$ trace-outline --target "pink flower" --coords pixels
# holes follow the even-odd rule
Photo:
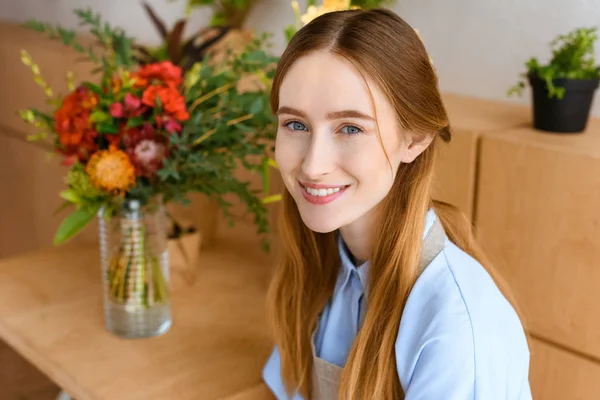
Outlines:
[[[129,111],[134,111],[140,108],[142,104],[141,99],[130,93],[127,93],[124,100],[125,102],[126,109]]]
[[[77,155],[72,155],[65,157],[61,163],[63,166],[70,167],[78,161],[78,159]]]
[[[173,133],[181,131],[182,127],[180,123],[179,123],[175,120],[171,118],[170,118],[166,121],[165,125],[165,129],[170,133],[173,134]]]
[[[171,134],[180,132],[182,128],[181,124],[171,116],[156,116],[155,119],[157,128],[161,129],[164,128],[167,132]]]
[[[162,166],[162,162],[165,156],[165,146],[162,144],[153,140],[147,139],[142,139],[135,147],[133,152],[136,165],[140,172],[139,175],[150,177],[154,175],[158,169]]]
[[[124,113],[123,105],[120,103],[116,102],[110,105],[109,111],[110,115],[116,118],[120,118],[123,117]]]
[[[161,167],[162,169],[164,159],[168,157],[167,138],[163,135],[158,135],[150,124],[147,123],[140,127],[132,129],[124,136],[123,142],[134,166],[137,176],[143,176],[151,179]]]

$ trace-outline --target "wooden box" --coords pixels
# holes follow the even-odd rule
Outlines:
[[[482,136],[475,222],[479,237],[497,260],[500,271],[511,287],[525,316],[526,327],[537,337],[557,344],[576,353],[600,360],[600,215],[600,121],[592,121],[587,132],[579,135],[556,135],[524,128]]]
[[[475,183],[478,160],[478,146],[480,135],[484,133],[526,125],[530,119],[527,107],[496,101],[486,100],[452,94],[443,94],[443,99],[448,113],[453,134],[451,142],[447,144],[442,144],[436,167],[434,182],[434,198],[455,205],[471,220],[475,196]]]

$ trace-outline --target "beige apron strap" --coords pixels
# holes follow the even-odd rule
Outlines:
[[[339,386],[341,378],[342,369],[336,365],[327,362],[317,357],[313,357],[312,376],[312,388],[310,400],[333,400],[338,398]]]
[[[334,400],[338,398],[339,386],[342,370],[339,366],[330,363],[317,357],[314,346],[314,339],[315,331],[312,336],[311,341],[313,360],[311,394],[310,400]],[[432,226],[423,241],[423,246],[418,267],[419,276],[423,271],[431,262],[443,249],[446,239],[446,234],[440,221],[436,218]]]
[[[423,271],[443,249],[446,239],[446,235],[443,226],[437,217],[424,239],[417,273],[420,275]]]

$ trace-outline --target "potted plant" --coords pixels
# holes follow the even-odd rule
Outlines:
[[[99,46],[86,47],[80,44],[74,31],[32,20],[28,25],[71,47],[97,66],[95,80],[77,82],[69,73],[69,93],[56,95],[42,77],[41,69],[23,49],[21,61],[31,69],[35,81],[44,89],[48,102],[48,110],[30,109],[20,111],[21,117],[41,131],[30,140],[46,140],[69,169],[65,180],[68,188],[59,194],[65,201],[65,207],[73,210],[60,225],[55,236],[55,244],[62,244],[78,233],[94,218],[98,218],[106,329],[122,337],[145,337],[164,333],[171,325],[169,282],[168,227],[165,205],[174,202],[186,202],[190,193],[202,193],[216,198],[225,216],[232,221],[226,196],[233,195],[246,205],[267,247],[269,225],[265,194],[235,176],[240,165],[262,176],[267,169],[275,131],[275,118],[266,108],[275,59],[263,51],[264,45],[262,38],[254,39],[242,53],[225,63],[210,63],[208,59],[194,65],[184,74],[181,68],[168,60],[139,66],[135,62],[132,49],[134,41],[121,29],[114,29],[89,10],[77,9],[75,13],[83,24],[89,27]],[[240,76],[246,73],[262,77],[264,87],[240,92],[237,86]]]
[[[557,36],[551,43],[552,57],[547,65],[542,65],[535,57],[526,62],[527,73],[523,74],[523,79],[509,90],[509,94],[521,94],[526,85],[526,79],[532,88],[534,127],[540,130],[561,133],[575,133],[584,131],[588,121],[592,102],[600,80],[600,66],[596,65],[594,58],[594,45],[597,39],[597,28],[580,28],[566,34]]]

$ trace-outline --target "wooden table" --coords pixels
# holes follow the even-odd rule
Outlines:
[[[98,250],[95,245],[54,248],[0,261],[0,337],[65,390],[78,400],[266,399],[272,398],[261,380],[261,370],[271,350],[264,314],[264,302],[272,259],[262,252],[250,230],[239,228],[235,230],[221,230],[223,239],[201,255],[194,282],[187,279],[178,271],[172,272],[173,327],[164,335],[156,338],[132,340],[121,339],[104,330],[104,322]]]

